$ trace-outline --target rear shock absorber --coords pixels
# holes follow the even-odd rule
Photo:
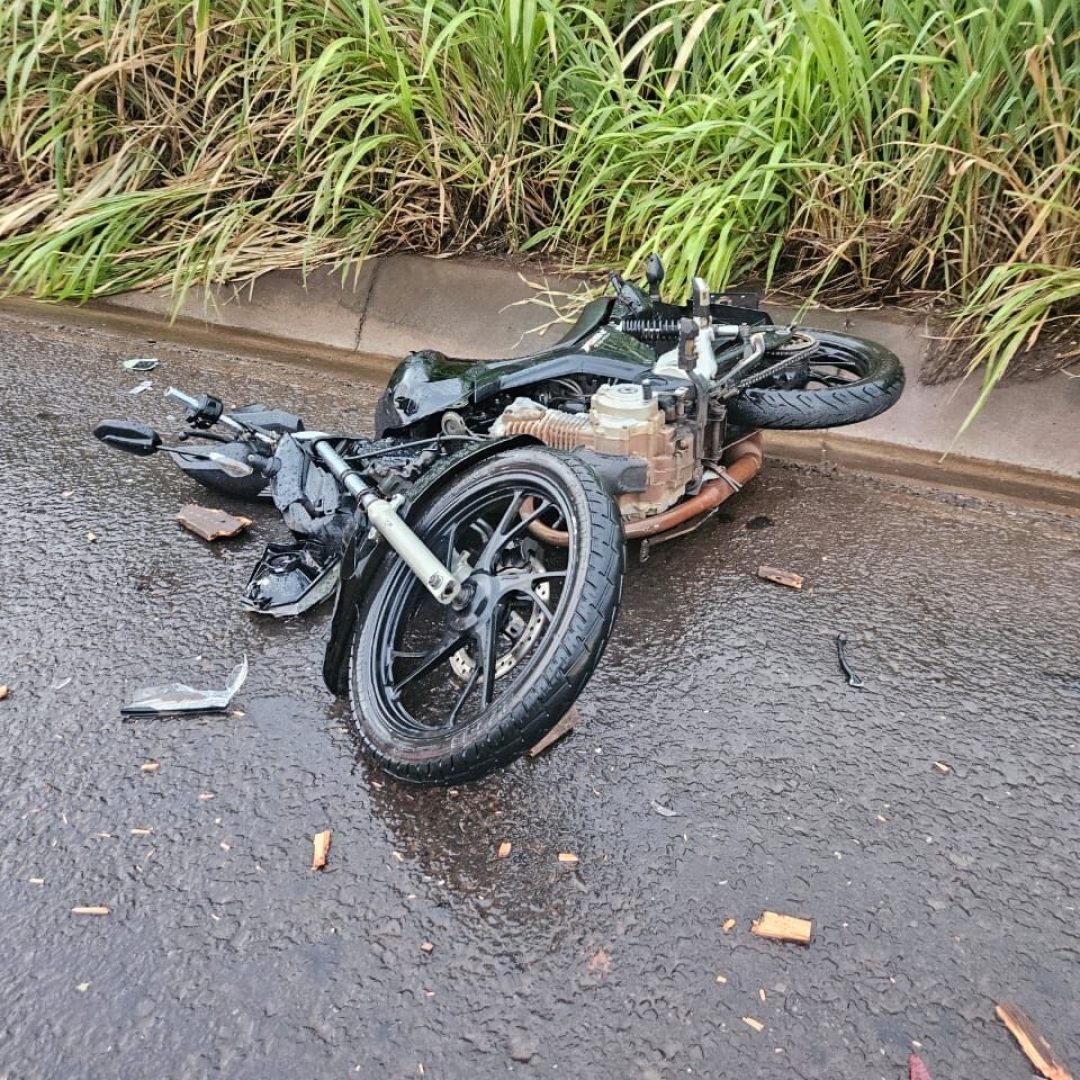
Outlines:
[[[651,343],[667,339],[678,339],[680,331],[680,320],[676,318],[646,317],[627,317],[616,323],[617,329],[643,342]]]

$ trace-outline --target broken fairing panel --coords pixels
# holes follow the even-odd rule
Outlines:
[[[285,617],[299,614],[313,607],[333,593],[339,580],[341,553],[321,541],[308,540],[290,544],[268,544],[249,580],[242,597],[243,607],[247,610],[276,617]]]
[[[184,684],[176,683],[160,686],[142,688],[136,691],[133,701],[120,709],[124,715],[157,715],[174,713],[213,712],[224,711],[247,677],[248,667],[246,657],[232,670],[226,687],[222,690],[200,690]]]

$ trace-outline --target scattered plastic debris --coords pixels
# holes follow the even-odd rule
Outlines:
[[[149,380],[145,380],[128,391],[130,395],[138,395],[152,388],[153,383]]]
[[[680,816],[679,811],[663,805],[654,800],[652,800],[650,804],[653,810],[660,815],[666,817],[673,817]]]
[[[227,685],[223,690],[202,690],[180,683],[142,688],[136,691],[133,701],[120,710],[125,715],[150,715],[176,713],[225,711],[231,699],[246,679],[248,672],[246,657],[231,672]]]
[[[340,574],[341,559],[331,546],[320,541],[310,539],[286,544],[269,543],[254,569],[242,596],[242,606],[248,610],[279,617],[293,616],[311,608],[332,594],[337,587]]]
[[[757,577],[797,590],[801,590],[805,579],[799,574],[763,565],[757,569]]]
[[[195,504],[189,504],[182,507],[177,514],[177,521],[183,526],[203,539],[208,541],[235,536],[252,524],[252,519],[242,516],[234,516],[222,510],[202,507]]]
[[[311,869],[318,870],[325,867],[331,840],[331,830],[327,829],[315,834],[313,841],[313,859]]]
[[[912,1054],[908,1056],[909,1080],[933,1080],[926,1066],[918,1055]]]
[[[148,358],[133,358],[122,361],[122,366],[128,370],[140,372],[150,371],[157,367],[160,361],[156,358]]]
[[[848,639],[846,633],[841,632],[837,634],[836,641],[838,660],[841,669],[847,678],[848,684],[853,687],[860,688],[864,686],[864,680],[851,669],[848,663],[845,649]]]
[[[808,945],[811,939],[812,923],[803,919],[765,911],[760,918],[752,923],[751,930],[756,936]]]
[[[71,909],[71,913],[75,915],[103,916],[110,914],[110,909],[106,906],[76,906]]]

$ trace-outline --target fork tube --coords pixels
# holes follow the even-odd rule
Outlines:
[[[335,477],[361,504],[372,526],[398,554],[438,602],[445,604],[451,603],[461,591],[461,586],[450,570],[446,568],[399,515],[395,507],[364,480],[333,448],[328,441],[320,440],[314,443],[313,449]]]

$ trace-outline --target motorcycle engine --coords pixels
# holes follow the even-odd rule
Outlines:
[[[648,386],[630,383],[600,386],[591,397],[588,411],[572,412],[547,407],[529,398],[518,398],[504,410],[490,430],[496,436],[526,434],[549,446],[567,451],[585,447],[600,454],[641,459],[646,463],[646,482],[643,490],[618,494],[617,499],[623,519],[633,521],[662,512],[674,504],[696,478],[695,423],[685,415],[681,399],[661,401]]]

